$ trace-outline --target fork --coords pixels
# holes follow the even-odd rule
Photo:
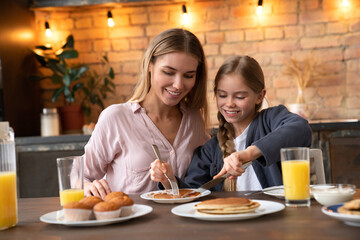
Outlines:
[[[179,197],[180,196],[179,191],[178,185],[176,180],[173,180],[168,177],[166,173],[163,173],[165,177],[166,177],[170,184],[172,189],[172,192],[175,197]],[[160,161],[162,164],[163,162],[163,160],[161,160],[160,153],[157,146],[158,145],[152,144],[152,147],[156,156]]]

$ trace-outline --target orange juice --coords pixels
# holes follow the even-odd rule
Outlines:
[[[74,201],[78,201],[84,198],[84,190],[82,189],[65,189],[67,190],[60,191],[60,200],[61,206],[62,206],[68,202]]]
[[[309,161],[303,160],[294,160],[290,161],[281,161],[282,169],[283,179],[285,194],[285,198],[289,200],[302,200],[309,199],[310,197],[309,185],[310,183]]]
[[[17,204],[16,181],[16,172],[0,172],[0,230],[8,228],[16,225],[17,221]]]

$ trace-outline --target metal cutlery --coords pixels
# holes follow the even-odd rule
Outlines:
[[[231,175],[228,173],[226,173],[226,174],[219,177],[215,179],[213,179],[207,182],[198,188],[192,191],[187,193],[182,196],[183,197],[189,196],[191,194],[195,192],[203,192],[215,186],[219,183],[223,181],[228,177]],[[244,170],[252,164],[252,161],[251,161],[242,165],[242,167]]]
[[[179,197],[180,195],[178,185],[176,180],[173,180],[168,177],[166,173],[163,173],[169,182],[171,186],[173,195],[176,197]],[[163,162],[163,161],[160,156],[160,153],[157,146],[158,145],[152,144],[152,147],[156,156],[160,161],[162,164]]]

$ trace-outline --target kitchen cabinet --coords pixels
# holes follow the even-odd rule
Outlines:
[[[313,132],[313,142],[312,146],[315,148],[321,148],[323,152],[325,173],[326,177],[326,182],[331,183],[348,183],[360,186],[360,123],[359,119],[347,119],[345,120],[335,120],[310,122]]]
[[[43,197],[58,196],[59,192],[56,158],[60,157],[76,155],[82,155],[84,152],[84,147],[89,139],[90,135],[60,135],[62,136],[44,137],[31,137],[15,138],[17,166],[18,196],[22,198],[31,197]]]

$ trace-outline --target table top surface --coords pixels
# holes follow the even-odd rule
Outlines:
[[[152,213],[126,221],[104,226],[82,227],[72,227],[61,225],[44,223],[40,221],[40,217],[44,214],[61,209],[58,197],[47,198],[23,198],[18,200],[19,220],[18,224],[14,227],[0,232],[0,239],[74,239],[78,240],[83,239],[186,239],[231,239],[235,238],[250,239],[359,239],[360,233],[360,228],[346,225],[343,222],[330,217],[321,212],[321,206],[315,200],[311,200],[311,207],[299,208],[291,208],[287,207],[282,211],[252,219],[233,221],[205,221],[177,216],[171,213],[171,209],[182,204],[164,204],[142,199],[137,195],[131,195],[136,204],[143,204],[153,207]],[[245,197],[255,200],[265,200],[284,203],[283,199],[259,193],[248,196],[244,196],[244,192],[214,192],[209,195],[197,200],[198,201],[220,197]]]

